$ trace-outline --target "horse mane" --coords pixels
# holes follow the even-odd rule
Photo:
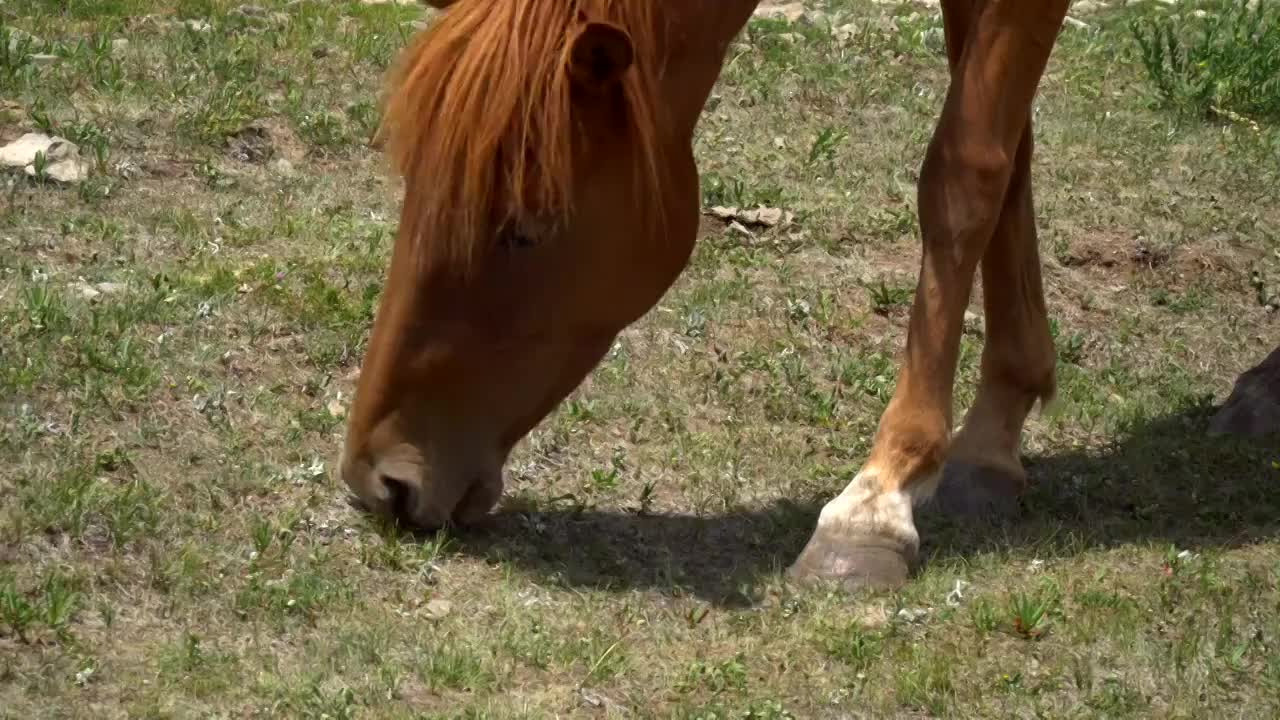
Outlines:
[[[457,0],[407,46],[391,74],[378,139],[385,146],[394,169],[406,180],[400,232],[422,270],[443,266],[468,275],[503,223],[532,219],[560,221],[571,211],[575,122],[568,69],[569,44],[582,20],[610,22],[628,31],[635,49],[634,62],[621,79],[621,96],[641,195],[656,200],[659,167],[658,117],[656,107],[657,48],[653,0]]]

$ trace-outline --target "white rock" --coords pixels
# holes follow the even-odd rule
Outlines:
[[[44,170],[48,177],[59,182],[68,183],[80,182],[88,176],[89,166],[80,158],[78,146],[60,137],[51,137],[42,133],[28,133],[0,149],[0,165],[11,167],[23,167],[27,175],[36,176],[35,162],[37,155],[43,153],[45,158]]]
[[[429,618],[438,620],[448,616],[452,611],[452,605],[449,601],[441,599],[433,599],[426,604],[425,608],[426,614]]]
[[[33,35],[17,28],[11,28],[9,32],[9,39],[8,48],[10,53],[16,53],[26,45],[27,47],[40,44],[40,39]]]
[[[99,297],[102,293],[91,285],[85,282],[79,282],[74,285],[75,290],[77,290],[84,299],[92,301]]]
[[[58,62],[61,58],[57,55],[44,53],[38,53],[34,54],[29,54],[28,59],[34,64],[44,66],[51,65]]]
[[[754,17],[767,18],[779,18],[794,23],[807,15],[808,11],[803,2],[776,3],[764,2],[753,13]]]
[[[0,165],[11,167],[23,167],[33,162],[38,153],[43,152],[47,154],[54,141],[54,139],[42,133],[27,133],[16,140],[0,148]]]
[[[851,22],[834,29],[833,35],[838,44],[844,45],[851,41],[856,35],[858,31],[858,27],[856,23]]]
[[[128,48],[129,40],[125,38],[117,38],[112,41],[112,48],[114,52],[121,52]]]

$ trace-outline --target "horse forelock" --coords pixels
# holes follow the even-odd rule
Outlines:
[[[442,266],[467,274],[499,224],[532,216],[563,216],[571,211],[574,121],[569,74],[566,70],[569,41],[581,20],[613,22],[627,31],[635,48],[635,61],[621,79],[629,134],[636,151],[630,154],[643,196],[658,198],[659,155],[656,80],[659,58],[652,0],[459,0],[417,37],[403,53],[391,77],[379,133],[395,170],[406,180],[400,234],[409,243],[420,270]]]

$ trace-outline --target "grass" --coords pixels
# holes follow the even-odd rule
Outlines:
[[[1034,483],[1017,523],[969,526],[921,513],[926,563],[901,592],[857,597],[797,590],[779,576],[806,540],[818,507],[856,472],[892,388],[917,261],[914,177],[946,86],[937,13],[929,8],[827,0],[818,23],[755,20],[738,41],[697,133],[705,204],[787,209],[796,223],[743,236],[709,217],[691,267],[655,310],[623,334],[593,376],[517,449],[502,513],[488,532],[411,537],[351,509],[331,473],[394,229],[399,191],[368,144],[381,74],[423,13],[416,5],[264,1],[248,15],[225,0],[73,2],[18,0],[0,8],[0,142],[40,128],[74,139],[94,170],[75,188],[9,172],[0,186],[0,694],[0,718],[235,716],[450,718],[579,716],[693,718],[908,717],[1274,717],[1280,705],[1280,553],[1276,447],[1205,436],[1212,401],[1276,344],[1280,269],[1279,134],[1263,69],[1266,25],[1252,48],[1237,43],[1251,16],[1214,2],[1105,10],[1063,33],[1038,99],[1037,202],[1049,305],[1059,354],[1060,405],[1029,422],[1024,457]],[[982,324],[966,323],[956,403],[972,400]]]

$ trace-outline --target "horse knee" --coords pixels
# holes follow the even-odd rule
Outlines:
[[[997,144],[963,142],[936,138],[930,145],[922,166],[918,186],[918,203],[921,228],[926,247],[951,247],[970,238],[978,238],[983,246],[992,233],[1002,211],[1014,165],[1014,157]],[[963,246],[971,246],[973,242],[963,242]]]

